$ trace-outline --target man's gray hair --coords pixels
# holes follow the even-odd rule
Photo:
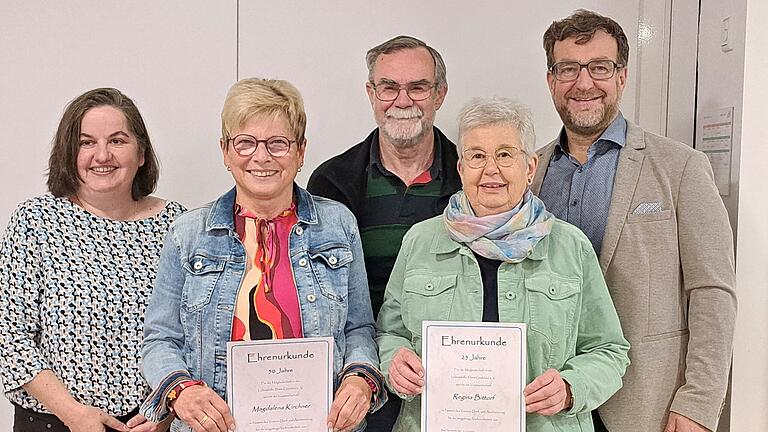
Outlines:
[[[461,153],[463,144],[463,136],[472,129],[493,126],[509,126],[514,128],[518,131],[523,150],[529,157],[534,155],[535,145],[535,134],[532,113],[528,107],[510,98],[495,97],[497,98],[476,98],[467,103],[461,110],[457,118],[459,132],[458,149]]]
[[[368,80],[373,83],[374,68],[378,57],[383,54],[390,54],[399,51],[408,49],[425,48],[432,56],[435,66],[435,84],[437,88],[447,86],[447,80],[445,64],[439,52],[422,41],[414,37],[405,35],[399,35],[369,50],[366,55],[366,60],[369,73]]]

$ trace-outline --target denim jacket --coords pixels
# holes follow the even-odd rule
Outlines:
[[[149,420],[157,421],[168,416],[167,394],[180,377],[203,380],[222,397],[226,399],[226,343],[230,342],[235,302],[245,268],[246,254],[235,230],[233,212],[236,192],[232,189],[212,203],[182,215],[170,226],[161,255],[155,287],[146,312],[142,353],[144,375],[154,391],[143,405],[141,411]],[[354,216],[348,209],[335,201],[313,196],[303,189],[294,185],[298,221],[291,231],[289,242],[290,257],[299,299],[304,337],[331,336],[335,339],[334,356],[335,388],[339,386],[340,374],[351,364],[364,364],[378,373],[379,362],[374,337],[374,327],[360,237]],[[380,389],[374,410],[386,401],[385,393]]]
[[[629,360],[627,354],[629,345],[623,336],[620,323],[591,244],[579,229],[560,220],[555,220],[551,233],[538,242],[529,256],[520,263],[502,263],[498,270],[498,309],[500,322],[521,322],[527,324],[527,383],[550,368],[556,369],[571,386],[572,408],[552,416],[527,414],[526,429],[532,432],[579,431],[594,431],[590,413],[604,402],[619,389]],[[422,347],[421,326],[423,320],[482,321],[483,288],[479,265],[470,248],[449,238],[441,215],[415,225],[406,234],[386,290],[384,302],[377,321],[378,341],[382,369],[387,377],[394,353],[404,347],[420,355]],[[420,398],[405,397],[394,431],[418,431],[420,426]]]

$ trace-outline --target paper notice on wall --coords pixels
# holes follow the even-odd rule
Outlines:
[[[697,149],[707,154],[713,170],[716,185],[721,196],[727,196],[730,192],[731,162],[731,157],[733,137],[733,121],[734,107],[726,107],[704,114],[702,124],[701,141]]]

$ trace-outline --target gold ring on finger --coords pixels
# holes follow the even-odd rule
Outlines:
[[[202,425],[209,420],[209,417],[207,415],[203,415],[205,416],[200,420],[200,424]]]

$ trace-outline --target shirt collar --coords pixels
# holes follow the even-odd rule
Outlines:
[[[613,143],[617,145],[621,148],[625,147],[626,142],[627,126],[627,122],[620,111],[614,120],[609,125],[595,142],[602,142]],[[566,154],[565,146],[567,142],[567,137],[564,126],[559,133],[555,148],[555,152]]]
[[[244,218],[253,219],[257,220],[262,219],[250,210],[242,206],[236,201],[234,211],[236,216]],[[296,213],[296,205],[293,201],[290,206],[277,215],[273,220],[284,219],[289,216]]]
[[[395,175],[386,169],[381,161],[379,135],[379,133],[375,133],[371,142],[370,154],[370,158],[368,166],[369,171],[375,166],[382,175]],[[442,161],[442,151],[441,138],[437,131],[433,129],[434,141],[434,151],[433,160],[429,170],[432,179],[437,178],[441,171]]]
[[[211,209],[206,221],[206,231],[217,229],[228,229],[233,232],[235,231],[234,216],[234,208],[236,200],[236,188],[234,187],[213,202]],[[297,218],[299,222],[310,224],[318,224],[318,219],[317,212],[313,198],[306,190],[293,183],[293,194],[295,202]]]

